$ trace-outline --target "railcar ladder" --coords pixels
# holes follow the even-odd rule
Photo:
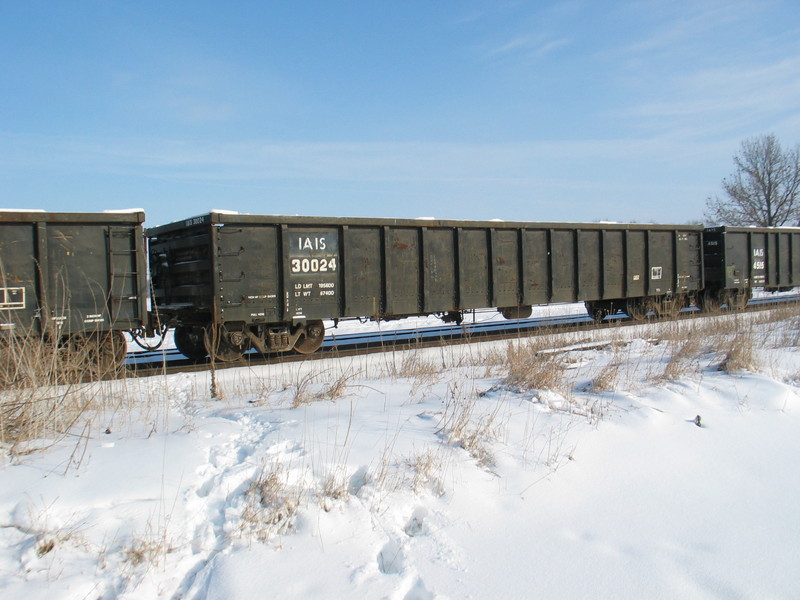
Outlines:
[[[109,311],[111,322],[115,328],[135,327],[140,320],[138,295],[143,291],[138,289],[138,268],[136,234],[137,228],[109,226],[107,235],[108,239],[109,289]]]

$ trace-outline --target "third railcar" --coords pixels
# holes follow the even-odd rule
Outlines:
[[[619,309],[638,317],[650,310],[670,310],[687,304],[703,287],[702,226],[671,226],[632,224],[523,223],[265,216],[213,213],[148,230],[152,284],[160,321],[174,323],[176,346],[189,357],[202,358],[210,349],[219,360],[234,360],[252,346],[263,352],[295,350],[304,353],[316,351],[324,336],[323,319],[358,317],[389,319],[437,313],[447,320],[459,321],[465,311],[496,306],[507,318],[527,317],[533,304],[585,301],[590,314],[598,319]]]
[[[785,291],[800,285],[800,228],[770,228],[722,226],[704,229],[705,290],[703,298],[707,303],[727,304],[732,307],[743,307],[750,297],[753,288],[762,288],[768,291]]]

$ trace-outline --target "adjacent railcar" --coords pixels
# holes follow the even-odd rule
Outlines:
[[[743,307],[751,296],[753,288],[762,288],[768,291],[786,291],[800,285],[800,228],[769,228],[720,226],[704,229],[705,303],[724,304],[738,308]]]
[[[319,348],[324,336],[323,319],[366,317],[378,320],[432,314],[457,323],[466,311],[496,306],[507,318],[529,317],[533,304],[583,301],[596,319],[623,309],[638,317],[654,308],[683,305],[703,288],[702,227],[617,224],[524,223],[261,216],[216,212],[148,230],[151,275],[155,305],[160,321],[174,324],[176,346],[189,357],[202,358],[210,350],[220,360],[234,360],[252,346],[263,352],[295,350],[307,354]]]
[[[96,343],[102,354],[112,358],[120,364],[126,353],[126,342],[121,332],[144,327],[147,322],[147,267],[142,223],[145,217],[143,212],[113,213],[57,213],[0,211],[0,336],[5,338],[25,336],[47,336],[53,339]]]

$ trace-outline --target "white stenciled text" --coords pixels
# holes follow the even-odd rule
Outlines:
[[[291,273],[318,273],[335,272],[337,268],[337,261],[335,257],[329,258],[295,258],[291,259]]]

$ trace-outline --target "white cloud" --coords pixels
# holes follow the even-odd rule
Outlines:
[[[243,141],[239,142],[200,142],[152,139],[98,139],[0,134],[0,154],[6,164],[13,159],[17,168],[73,169],[83,171],[114,172],[150,177],[184,178],[212,180],[231,180],[318,179],[372,181],[415,180],[420,181],[531,181],[573,173],[583,174],[608,169],[611,164],[637,160],[646,155],[662,157],[675,152],[685,155],[691,148],[676,138],[659,138],[647,141],[629,139],[522,142],[514,143],[447,143],[417,142],[355,143]]]
[[[642,103],[625,112],[634,118],[643,119],[658,129],[675,129],[694,125],[698,135],[723,135],[739,129],[757,128],[766,121],[780,121],[784,112],[793,112],[800,103],[800,81],[796,75],[800,70],[800,57],[796,56],[768,64],[750,66],[728,65],[717,68],[701,69],[676,78],[664,87],[662,99]]]

